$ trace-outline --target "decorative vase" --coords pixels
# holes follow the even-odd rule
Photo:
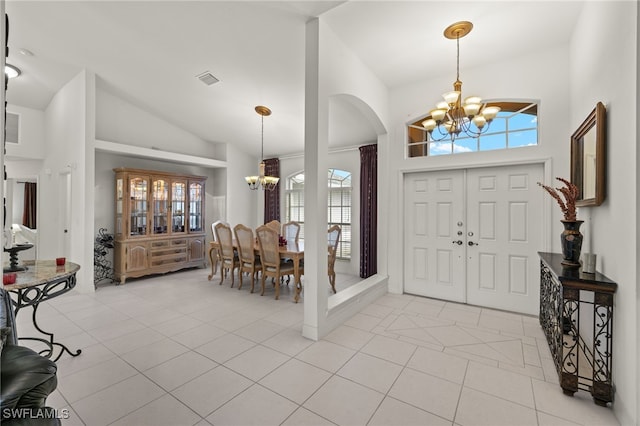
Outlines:
[[[568,267],[580,267],[580,258],[583,236],[580,232],[579,229],[583,222],[582,220],[571,221],[561,220],[565,228],[561,235],[561,243],[563,258],[562,264]]]

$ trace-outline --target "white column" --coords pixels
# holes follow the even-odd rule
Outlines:
[[[305,101],[305,156],[304,160],[305,180],[304,190],[305,204],[305,263],[304,286],[304,315],[303,336],[317,341],[322,334],[323,325],[326,321],[327,305],[327,249],[326,245],[327,233],[327,171],[328,125],[328,95],[322,90],[320,59],[321,54],[320,31],[320,24],[317,18],[308,22],[306,28]]]

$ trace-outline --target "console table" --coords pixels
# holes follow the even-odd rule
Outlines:
[[[28,266],[25,272],[17,272],[16,284],[4,285],[5,290],[16,295],[12,299],[15,316],[23,308],[31,306],[33,308],[32,319],[35,328],[46,337],[18,337],[19,340],[27,340],[38,341],[45,344],[48,348],[38,352],[42,355],[57,361],[65,351],[72,356],[78,356],[81,352],[80,348],[74,353],[61,343],[54,341],[54,334],[42,330],[37,321],[37,311],[40,303],[66,293],[76,286],[76,274],[80,266],[70,261],[61,266],[57,266],[55,260],[38,260],[23,262]],[[55,345],[61,348],[59,354],[53,359]]]
[[[565,394],[572,395],[580,389],[590,392],[596,404],[604,406],[613,400],[612,371],[612,354],[614,295],[617,288],[617,284],[598,272],[594,274],[583,273],[581,268],[567,268],[561,264],[563,258],[562,254],[539,252],[541,281],[540,298],[540,323],[546,336],[559,377],[560,384]]]

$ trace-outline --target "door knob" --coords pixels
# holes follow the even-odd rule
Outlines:
[[[473,241],[469,241],[468,244],[470,246],[479,245],[478,243],[474,243]]]
[[[452,241],[453,244],[461,245],[464,243],[460,240],[456,240],[458,241]]]

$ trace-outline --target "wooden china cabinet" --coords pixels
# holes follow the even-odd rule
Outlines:
[[[123,284],[127,278],[139,277],[151,274],[164,273],[191,267],[204,267],[205,241],[205,185],[206,177],[137,169],[115,168],[115,175],[115,236],[114,259],[115,279]]]

